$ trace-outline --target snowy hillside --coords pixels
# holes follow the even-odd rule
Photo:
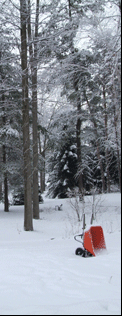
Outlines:
[[[95,197],[94,205],[96,213],[96,219],[93,225],[101,225],[103,228],[107,251],[102,254],[95,257],[84,258],[75,255],[75,249],[81,245],[74,240],[74,235],[82,232],[82,221],[78,223],[75,208],[75,200],[71,201],[68,199],[48,199],[43,194],[44,203],[40,205],[40,220],[33,220],[34,232],[25,232],[23,228],[24,218],[24,210],[23,206],[11,206],[9,214],[3,211],[3,205],[0,203],[0,305],[0,315],[121,315],[121,193],[113,193]],[[86,196],[84,208],[86,216],[86,229],[90,224],[93,201],[92,196]],[[82,214],[83,207],[83,203],[80,202],[79,207]],[[62,205],[62,210],[58,211],[56,207]]]

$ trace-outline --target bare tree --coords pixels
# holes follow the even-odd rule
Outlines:
[[[33,230],[32,217],[32,208],[31,187],[31,167],[30,150],[30,146],[29,125],[29,113],[28,92],[28,78],[27,57],[27,37],[26,33],[27,19],[26,0],[20,0],[20,8],[21,28],[21,56],[22,76],[22,93],[23,113],[23,145],[24,165],[24,192],[25,197],[24,214],[24,229],[27,231],[31,231]]]
[[[7,212],[9,211],[9,207],[8,194],[8,181],[7,177],[6,162],[7,159],[6,152],[5,137],[4,140],[1,150],[1,157],[3,162],[4,174],[3,172],[4,176],[4,211]],[[4,127],[6,123],[5,106],[5,94],[3,88],[2,90],[1,102],[2,104],[2,121]],[[2,68],[2,64],[0,68],[1,75],[1,79],[4,80],[3,70]],[[0,60],[1,62],[1,58],[2,54],[0,50],[0,52]]]
[[[37,39],[38,35],[39,15],[39,0],[36,1],[36,12],[35,23],[35,27],[34,42],[32,38],[31,23],[31,16],[30,9],[31,5],[30,0],[28,0],[28,32],[29,46],[30,64],[31,70],[32,90],[32,110],[33,120],[32,118],[33,124],[33,218],[35,219],[39,219],[39,207],[38,188],[38,141],[37,122]]]

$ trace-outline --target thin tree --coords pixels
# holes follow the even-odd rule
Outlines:
[[[4,171],[3,176],[4,174],[4,181],[3,179],[4,183],[4,210],[5,212],[9,212],[9,208],[8,193],[8,182],[7,173],[6,164],[7,158],[6,151],[5,138],[4,136],[4,141],[1,149],[1,153],[3,164]],[[2,90],[2,94],[1,98],[2,110],[3,115],[2,116],[2,121],[4,128],[6,124],[5,104],[5,94],[3,88]],[[4,80],[4,77],[2,65],[1,64],[0,71],[1,75],[1,79]],[[1,50],[0,53],[0,60],[1,62],[2,55]]]
[[[77,74],[76,76],[74,72],[74,89],[76,93],[77,103],[77,118],[76,129],[76,133],[77,151],[77,158],[78,166],[80,165],[82,170],[82,166],[81,149],[81,101],[79,89],[78,85],[78,81]],[[81,198],[83,198],[83,178],[82,173],[81,171],[78,177],[78,179],[79,193]],[[72,1],[68,0],[69,10],[69,15],[70,23],[72,20],[71,3],[71,2]],[[74,53],[74,47],[72,39],[71,41],[71,49],[73,55]]]
[[[9,212],[9,208],[8,193],[8,180],[7,176],[6,163],[7,159],[6,150],[5,142],[4,141],[3,148],[3,157],[4,173],[4,210],[5,212]],[[5,96],[3,92],[2,96],[3,108],[3,114],[4,112],[3,119],[3,123],[5,126],[6,122],[6,118],[4,106],[5,100]]]
[[[30,5],[30,0],[28,0],[28,34],[29,44],[30,64],[31,70],[32,90],[32,107],[33,135],[33,218],[35,219],[39,219],[39,207],[38,188],[38,141],[37,122],[37,41],[38,34],[39,14],[39,0],[37,0],[36,5],[35,30],[34,41],[34,43],[32,42],[31,25],[31,18],[30,9],[31,3]]]

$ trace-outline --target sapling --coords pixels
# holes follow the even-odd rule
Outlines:
[[[84,194],[82,194],[82,198],[81,200],[81,195],[79,193],[78,189],[76,188],[74,189],[68,193],[68,197],[70,198],[70,204],[71,206],[74,210],[77,216],[77,218],[78,222],[84,221],[83,222],[83,228],[84,230],[86,225],[85,222],[85,203]]]

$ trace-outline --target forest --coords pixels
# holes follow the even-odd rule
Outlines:
[[[9,193],[24,192],[24,229],[28,231],[33,230],[33,219],[39,219],[39,190],[42,194],[46,189],[48,197],[57,198],[64,198],[78,194],[80,200],[83,200],[85,195],[89,195],[95,192],[100,193],[121,192],[121,0],[17,0],[0,0],[0,200],[4,202],[4,211],[9,213]]]

